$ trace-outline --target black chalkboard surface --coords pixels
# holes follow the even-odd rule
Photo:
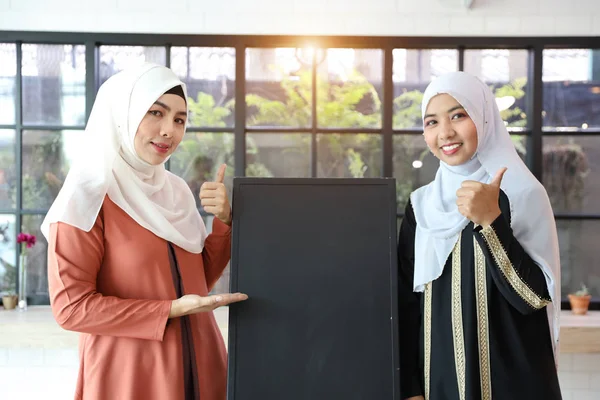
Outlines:
[[[248,293],[249,300],[230,306],[228,400],[396,400],[399,395],[397,304],[396,207],[394,179],[235,178],[234,182],[231,275],[231,291]]]

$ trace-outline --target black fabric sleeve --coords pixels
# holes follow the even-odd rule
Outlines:
[[[531,258],[514,236],[510,223],[505,214],[501,214],[490,226],[484,228],[480,226],[475,228],[475,236],[486,258],[486,263],[496,285],[507,301],[522,314],[528,314],[545,307],[550,301],[545,278],[542,270]]]

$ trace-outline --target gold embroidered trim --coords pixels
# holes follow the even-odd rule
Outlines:
[[[464,339],[461,292],[461,234],[452,252],[452,316],[452,324],[454,344],[454,350],[456,371],[459,397],[460,400],[465,400],[466,396],[465,367],[465,358]]]
[[[491,383],[490,358],[489,351],[489,343],[487,297],[487,285],[486,280],[485,257],[483,252],[477,240],[473,238],[475,257],[475,274],[476,296],[477,312],[479,351],[480,377],[481,383],[481,400],[492,400]]]
[[[431,356],[431,319],[432,297],[432,286],[433,282],[429,282],[425,287],[424,314],[424,374],[425,396],[425,400],[430,400],[430,378]]]
[[[549,304],[549,301],[540,297],[531,289],[527,283],[522,280],[515,270],[509,258],[496,233],[492,226],[488,226],[480,231],[491,251],[495,261],[501,271],[516,293],[527,303],[534,309],[540,309]]]

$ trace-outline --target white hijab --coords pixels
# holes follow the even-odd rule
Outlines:
[[[458,210],[456,203],[456,193],[465,179],[488,183],[500,168],[508,167],[500,186],[510,201],[512,227],[514,235],[527,253],[543,271],[552,303],[547,306],[549,320],[554,341],[555,355],[558,342],[561,298],[560,293],[560,263],[557,232],[552,209],[545,189],[533,175],[518,155],[500,114],[491,90],[477,78],[463,72],[455,72],[443,76],[432,82],[425,91],[422,106],[423,117],[431,99],[438,94],[449,94],[463,106],[477,127],[478,146],[475,156],[465,164],[458,166],[450,166],[441,161],[434,181],[410,194],[417,225],[415,244],[414,291],[423,291],[426,284],[438,278],[442,273],[445,264],[461,232],[470,223]]]
[[[142,160],[135,152],[134,139],[139,125],[148,110],[157,99],[173,87],[180,85],[186,94],[185,86],[170,69],[159,65],[147,63],[141,66],[125,70],[108,79],[99,90],[83,138],[83,143],[60,191],[41,226],[42,233],[48,238],[50,224],[59,221],[89,232],[96,220],[106,195],[141,226],[158,236],[192,253],[201,253],[207,232],[196,206],[195,200],[186,182],[165,169],[164,164],[151,165]]]

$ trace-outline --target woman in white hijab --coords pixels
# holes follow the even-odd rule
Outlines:
[[[514,147],[489,88],[478,79],[464,72],[456,72],[438,78],[425,90],[422,108],[425,140],[430,150],[441,162],[434,181],[412,193],[399,234],[399,264],[401,383],[401,399],[456,400],[492,399],[497,400],[534,399],[554,400],[561,398],[554,355],[558,352],[560,297],[560,267],[556,227],[547,193],[521,160]]]
[[[208,236],[191,191],[183,180],[165,170],[164,163],[175,150],[184,136],[188,115],[185,86],[170,69],[152,63],[120,72],[107,80],[100,89],[84,134],[85,140],[61,190],[42,225],[42,231],[49,243],[48,268],[50,298],[54,317],[63,328],[80,332],[80,368],[75,399],[181,399],[226,400],[226,354],[224,344],[212,312],[215,307],[246,299],[244,294],[208,295],[230,259],[231,212],[223,180],[225,165],[220,169],[215,182],[206,183],[198,194],[206,211],[215,215],[212,233]]]

